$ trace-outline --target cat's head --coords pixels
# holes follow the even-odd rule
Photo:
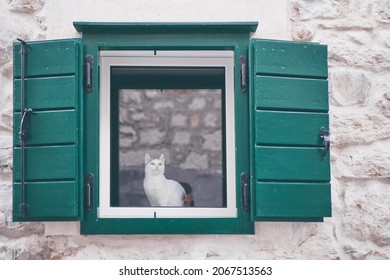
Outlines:
[[[165,172],[165,158],[163,154],[157,159],[152,159],[148,153],[146,153],[145,156],[145,175],[163,175]]]

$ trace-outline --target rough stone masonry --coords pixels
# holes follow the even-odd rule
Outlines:
[[[0,0],[0,244],[0,259],[390,259],[390,36],[390,0],[300,0],[254,1],[218,0],[202,4],[198,1],[187,0],[185,5],[179,0],[156,1],[134,0],[130,6],[127,1],[121,0],[114,4],[107,1],[87,1]],[[184,236],[84,236],[63,234],[65,229],[77,229],[77,224],[49,223],[14,223],[11,216],[12,202],[12,44],[17,37],[28,41],[80,36],[72,28],[72,21],[90,21],[210,21],[255,20],[261,23],[256,36],[270,38],[323,43],[329,45],[329,53],[331,136],[332,188],[333,217],[326,219],[324,223],[257,223],[255,236],[188,235]],[[189,121],[187,115],[172,116],[171,122],[178,127]],[[179,144],[188,142],[191,137],[183,132],[172,138]],[[132,133],[131,128],[124,128],[123,133]],[[213,124],[213,116],[208,116],[208,122]],[[202,106],[200,99],[194,106]]]

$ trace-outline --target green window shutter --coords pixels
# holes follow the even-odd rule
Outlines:
[[[19,137],[19,130],[22,116],[21,107],[22,74],[21,57],[22,44],[14,43],[14,132],[13,217],[14,221],[52,221],[79,220],[80,179],[79,174],[80,150],[80,88],[81,42],[78,38],[52,41],[28,42],[26,46],[27,52],[24,65],[24,100],[25,108],[31,108],[33,112],[27,122],[28,131],[26,143],[24,147],[24,191],[22,191],[21,144]],[[23,214],[21,207],[23,200],[26,206]]]
[[[251,134],[252,214],[253,220],[274,221],[321,221],[325,217],[331,216],[330,169],[329,152],[323,160],[322,153],[324,149],[324,140],[321,136],[321,128],[329,129],[328,105],[327,56],[327,46],[318,44],[252,39],[250,49],[250,58],[252,64],[250,68],[251,90]]]

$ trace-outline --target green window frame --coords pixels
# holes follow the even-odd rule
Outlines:
[[[20,42],[14,44],[14,173],[13,214],[14,221],[81,221],[80,234],[254,234],[254,221],[307,221],[318,222],[331,215],[331,198],[329,153],[324,153],[327,144],[329,127],[328,112],[327,46],[310,43],[251,39],[249,35],[257,29],[257,22],[223,23],[103,23],[75,22],[74,27],[83,34],[81,39],[69,39],[52,41],[28,42],[24,65],[26,71],[22,74],[23,65]],[[99,150],[101,114],[101,79],[102,67],[100,53],[111,52],[148,51],[175,52],[218,52],[229,51],[233,53],[233,78],[235,158],[233,182],[237,217],[101,218],[97,215],[101,196],[99,185],[102,176],[99,170]],[[20,98],[23,87],[25,108],[31,108],[33,112],[27,123],[28,131],[23,154],[18,135],[22,112]],[[24,155],[24,171],[21,167],[22,154]],[[22,211],[21,205],[26,205],[26,211]]]

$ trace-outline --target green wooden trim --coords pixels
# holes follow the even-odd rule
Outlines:
[[[254,79],[255,86],[254,91],[254,99],[255,107],[259,109],[282,110],[311,111],[328,113],[328,80],[293,78],[283,77],[255,76]]]
[[[261,40],[256,40],[254,44],[255,73],[261,75],[285,76],[296,77],[324,78],[328,78],[327,57],[327,46],[318,44],[296,42]]]
[[[34,112],[31,116],[29,123],[28,138],[27,143],[28,145],[57,144],[72,144],[76,143],[77,131],[75,128],[76,122],[76,114],[74,110],[67,111],[54,111]],[[20,144],[18,130],[14,128],[14,146],[18,145]],[[21,117],[21,113],[14,113],[14,123],[19,125]]]
[[[141,33],[189,33],[187,32],[196,33],[217,33],[221,32],[226,33],[234,33],[255,32],[259,22],[74,22],[73,25],[78,32],[89,33],[130,33],[134,34]]]
[[[256,128],[255,126],[256,140],[256,144],[263,145],[282,145],[287,146],[291,145],[306,146],[323,146],[323,140],[321,137],[321,128],[323,127],[329,130],[329,118],[328,114],[320,113],[283,112],[271,111],[256,111],[255,116]]]
[[[331,203],[330,199],[331,195],[330,183],[321,184],[287,183],[257,183],[256,190],[256,217],[294,217],[298,218],[317,217],[331,217]]]
[[[44,181],[47,180],[74,180],[76,177],[76,149],[75,145],[70,145],[68,146],[50,146],[28,147],[25,148],[26,163],[25,170],[25,177],[27,181],[36,180]],[[14,181],[20,181],[21,177],[20,162],[21,155],[20,154],[20,148],[16,147],[14,150]]]
[[[239,67],[235,67],[235,87],[236,137],[236,189],[238,217],[234,219],[230,218],[188,219],[107,219],[97,218],[98,199],[99,171],[98,165],[99,161],[98,147],[99,133],[99,90],[97,85],[92,93],[84,95],[85,106],[84,135],[85,139],[84,154],[85,163],[84,172],[91,172],[95,175],[94,208],[92,212],[84,212],[84,217],[81,223],[81,234],[88,234],[226,234],[254,234],[254,224],[250,218],[250,212],[244,212],[242,207],[240,173],[249,171],[249,131],[248,94],[240,93],[240,72]],[[196,34],[187,31],[183,33],[167,32],[156,33],[143,31],[139,33],[83,33],[83,40],[85,44],[85,53],[94,57],[94,61],[99,61],[99,50],[228,50],[235,50],[235,65],[239,65],[239,57],[248,53],[248,33],[218,33],[204,32]],[[99,65],[94,63],[94,84],[99,85]]]
[[[15,221],[24,221],[37,220],[42,221],[47,220],[51,221],[72,220],[78,220],[78,187],[74,181],[69,181],[67,182],[42,182],[26,183],[26,190],[27,212],[25,217],[21,217],[21,212],[19,207],[16,207],[22,202],[20,201],[21,195],[21,183],[15,183],[13,192],[14,200],[13,215]]]
[[[321,182],[330,181],[330,172],[329,153],[323,161],[321,157],[322,148],[307,148],[285,147],[266,147],[260,146],[256,148],[256,179],[262,181],[288,181],[303,182],[307,181],[314,182]]]
[[[96,219],[96,221],[87,220],[81,223],[81,234],[254,234],[254,222],[242,222],[243,217],[236,219],[223,218],[217,219],[216,218],[198,219],[194,218],[172,219]]]
[[[76,95],[78,87],[77,82],[77,76],[66,76],[64,77],[56,77],[34,78],[26,79],[25,84],[25,106],[34,110],[74,108],[76,107]],[[14,79],[14,110],[20,110],[20,85],[21,87],[20,79]]]

